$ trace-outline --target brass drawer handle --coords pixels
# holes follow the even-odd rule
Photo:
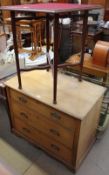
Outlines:
[[[27,133],[31,133],[31,131],[27,128],[23,127],[25,128],[22,128],[24,132],[25,131]]]
[[[54,150],[59,151],[60,151],[60,149],[57,145],[53,144],[51,144],[51,146]]]
[[[52,119],[53,118],[59,120],[61,120],[61,117],[59,113],[57,112],[51,112]]]
[[[19,100],[24,103],[27,103],[27,99],[24,98],[26,97],[19,97]]]
[[[20,112],[20,115],[25,118],[28,119],[28,117],[24,112]]]
[[[49,131],[53,134],[57,136],[60,136],[60,133],[55,129],[50,129]]]

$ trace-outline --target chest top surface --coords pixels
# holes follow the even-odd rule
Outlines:
[[[38,3],[36,4],[30,4],[18,5],[8,6],[4,6],[0,7],[1,10],[18,11],[37,12],[54,13],[57,13],[70,12],[77,11],[88,10],[100,8],[102,7],[98,5],[87,5],[81,4],[83,5],[78,4],[62,3]]]
[[[45,70],[41,71],[37,70],[36,71],[26,72],[21,74],[23,87],[22,90],[18,89],[18,81],[16,76],[5,82],[5,85],[17,91],[35,99],[54,108],[66,113],[72,116],[81,120],[84,119],[84,118],[96,103],[102,96],[105,91],[105,88],[86,81],[79,82],[78,79],[64,74],[58,73],[58,77],[57,96],[57,104],[53,104],[52,99],[52,82],[53,80],[52,75],[50,71],[48,72]]]

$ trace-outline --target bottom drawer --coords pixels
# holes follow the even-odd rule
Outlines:
[[[61,144],[53,140],[47,136],[43,134],[34,128],[33,129],[31,125],[28,125],[22,121],[18,119],[15,119],[15,128],[13,128],[25,136],[29,138],[28,139],[33,141],[37,144],[38,144],[43,147],[47,149],[51,154],[52,155],[54,155],[54,153],[56,157],[60,159],[64,160],[71,164],[72,162],[72,151],[69,149],[68,149]]]

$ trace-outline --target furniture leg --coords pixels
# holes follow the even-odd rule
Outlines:
[[[37,32],[36,28],[37,30],[37,26],[35,25],[31,26],[33,27],[33,40],[34,46],[34,50],[36,53],[37,55],[38,46],[37,42],[38,44],[37,39],[38,41],[36,33]]]
[[[20,26],[17,26],[17,32],[18,44],[18,48],[21,49],[22,47],[22,35]]]
[[[79,81],[83,80],[82,79],[82,71],[83,67],[84,55],[85,44],[86,38],[88,32],[87,25],[88,15],[88,11],[86,11],[84,12],[83,21],[83,26],[82,37],[82,41],[81,45],[82,43],[81,51],[81,55],[80,68],[80,74]]]
[[[34,51],[34,41],[33,43],[34,37],[34,31],[32,27],[31,30],[31,41],[32,51]]]
[[[46,51],[48,54],[49,51],[50,45],[49,41],[50,43],[49,38],[49,14],[47,14],[46,17]],[[48,57],[47,59],[47,66],[49,64]],[[47,70],[48,70],[48,69],[47,68]]]
[[[103,76],[103,80],[102,85],[105,86],[106,86],[106,85],[108,74],[105,74],[105,76]]]
[[[54,58],[53,73],[53,103],[56,104],[57,102],[57,73],[58,59],[58,31],[59,33],[58,29],[59,25],[58,27],[58,21],[59,19],[58,14],[55,14],[54,19]]]
[[[16,25],[15,12],[13,11],[11,11],[11,20],[12,26],[13,40],[15,53],[16,65],[17,71],[17,75],[18,79],[19,89],[22,89],[21,77],[20,72],[20,68],[18,54],[17,38],[16,37]]]
[[[42,52],[42,45],[41,34],[42,28],[40,23],[39,30],[38,29],[39,33],[39,51]]]

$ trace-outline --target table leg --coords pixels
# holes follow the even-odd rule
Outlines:
[[[103,77],[103,80],[102,85],[105,86],[106,86],[107,81],[108,77],[108,74],[104,74],[106,75]]]
[[[47,14],[46,17],[46,52],[48,53],[50,48],[50,44],[49,33],[49,14]],[[49,64],[48,57],[47,59],[47,66]],[[49,70],[48,68],[47,70]]]
[[[58,22],[59,18],[57,14],[55,14],[54,19],[54,58],[53,73],[53,103],[56,104],[57,102],[57,72],[58,58],[58,43],[59,29],[58,31],[59,28],[59,24],[58,26],[59,22],[59,20]]]
[[[88,19],[88,11],[86,11],[84,12],[83,21],[83,26],[82,37],[82,41],[81,46],[82,44],[81,49],[81,55],[80,68],[80,75],[79,79],[81,82],[82,78],[82,73],[84,58],[84,53],[85,49],[84,51],[85,47],[85,43],[88,31],[87,23]]]
[[[12,25],[13,39],[14,48],[15,54],[16,63],[17,73],[19,88],[20,89],[22,89],[21,77],[20,72],[20,68],[18,54],[17,38],[16,37],[16,26],[15,13],[14,11],[11,11],[11,21]]]

